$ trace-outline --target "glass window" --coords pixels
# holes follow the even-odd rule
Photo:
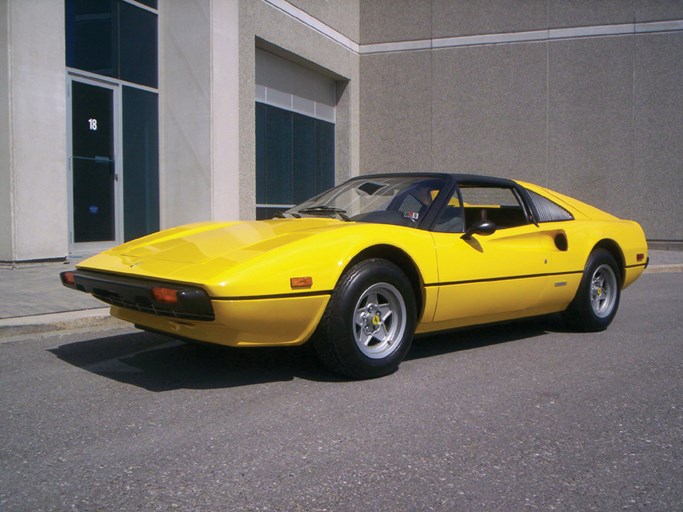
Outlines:
[[[508,188],[469,186],[461,186],[461,193],[466,207],[492,207],[496,208],[507,207],[521,207],[516,195],[512,190]]]
[[[316,191],[316,160],[317,155],[316,140],[316,126],[315,119],[301,114],[293,114],[293,182],[296,184],[293,188],[292,203],[299,203],[315,195]]]
[[[267,110],[266,125],[266,204],[292,204],[292,148],[293,144],[292,123],[292,113],[282,109],[269,107]]]
[[[256,187],[257,219],[271,218],[275,214],[334,186],[335,146],[334,139],[335,129],[332,123],[270,105],[256,102]]]
[[[79,157],[94,158],[98,157],[113,158],[113,138],[112,127],[113,113],[112,90],[74,81],[72,88],[72,94],[74,98],[72,114],[72,124],[73,154]]]
[[[304,216],[323,216],[338,217],[349,221],[389,224],[411,227],[417,227],[420,221],[425,218],[432,204],[445,185],[445,178],[409,175],[405,176],[388,175],[356,178],[317,196],[287,211],[285,215],[297,217]]]
[[[489,220],[495,223],[497,228],[506,228],[520,226],[529,223],[525,210],[513,188],[484,185],[468,185],[460,186],[464,209],[466,229],[479,220]]]
[[[107,241],[115,239],[115,203],[114,198],[113,161],[106,159],[83,159],[74,157],[73,161],[74,227],[74,242],[78,243],[83,242]]]
[[[125,135],[123,140],[124,178],[124,236],[126,241],[151,233],[159,229],[159,169],[158,130],[158,98],[157,94],[130,87],[123,87],[123,128]]]
[[[66,37],[66,66],[76,68],[107,76],[118,77],[118,72],[116,3],[111,0],[67,0],[65,5]]]
[[[155,88],[158,86],[158,71],[157,14],[120,0],[65,0],[66,66],[75,68]]]
[[[463,211],[457,191],[455,191],[437,221],[434,227],[434,231],[450,233],[463,232],[464,228]]]
[[[266,193],[266,186],[267,188],[266,175],[266,105],[261,103],[256,103],[256,168],[256,204],[267,204]],[[271,217],[262,217],[266,219]],[[259,210],[257,207],[257,215]]]
[[[155,88],[158,86],[157,15],[148,11],[123,2],[120,5],[120,41],[119,45],[120,57],[120,78],[126,81]]]
[[[573,216],[565,209],[541,195],[529,190],[527,190],[538,216],[538,222],[549,222],[558,221],[573,220]]]

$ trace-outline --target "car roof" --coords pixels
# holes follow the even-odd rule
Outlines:
[[[350,179],[370,179],[392,177],[414,177],[437,178],[442,178],[462,184],[468,184],[472,183],[508,186],[517,186],[516,182],[510,179],[482,175],[459,173],[433,172],[417,172],[390,173],[372,174],[363,174]]]

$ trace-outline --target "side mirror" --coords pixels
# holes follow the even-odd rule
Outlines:
[[[497,228],[494,222],[487,220],[480,220],[471,225],[464,233],[461,237],[463,240],[467,240],[471,239],[474,234],[485,236],[489,236],[495,232]]]

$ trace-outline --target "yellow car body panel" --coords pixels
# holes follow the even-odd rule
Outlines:
[[[137,244],[128,244],[127,250],[113,249],[88,258],[78,265],[78,269],[89,269],[182,283],[199,283],[212,297],[235,298],[257,297],[297,293],[291,287],[290,278],[311,276],[314,284],[300,293],[330,293],[342,272],[353,258],[368,247],[390,245],[408,254],[413,261],[419,262],[419,268],[427,280],[434,281],[438,275],[431,234],[425,231],[368,223],[348,223],[330,219],[287,219],[289,220],[246,221],[230,225],[207,223],[200,230],[193,224],[187,232],[178,231],[175,239],[159,243],[154,240],[148,243],[143,237]]]
[[[303,343],[313,334],[329,300],[329,295],[243,300],[227,300],[211,301],[216,315],[216,321],[196,321],[178,320],[114,306],[110,309],[112,316],[151,329],[183,338],[236,347],[285,345],[298,345]]]
[[[324,313],[334,289],[349,266],[365,254],[372,256],[388,250],[401,255],[400,261],[413,267],[405,272],[416,276],[413,284],[420,306],[416,334],[563,311],[576,295],[589,255],[599,245],[612,248],[623,270],[622,287],[630,285],[644,270],[648,250],[641,227],[635,222],[621,220],[594,207],[536,185],[518,182],[521,186],[546,197],[570,212],[575,220],[529,224],[495,231],[492,235],[463,238],[462,233],[444,233],[393,225],[345,221],[324,217],[234,222],[204,222],[170,229],[135,240],[82,261],[76,269],[127,278],[149,280],[170,286],[191,285],[207,293],[215,316],[213,320],[171,318],[113,305],[112,315],[140,326],[176,336],[232,346],[295,345],[305,343],[313,334]],[[310,286],[298,287],[292,284],[292,278],[310,278]],[[564,239],[568,248],[557,242]]]
[[[126,321],[177,336],[232,346],[281,345],[301,344],[308,340],[321,318],[330,295],[343,271],[356,256],[369,247],[390,245],[406,253],[419,269],[423,280],[435,281],[439,278],[431,233],[409,228],[410,236],[405,236],[406,228],[366,223],[346,223],[331,219],[298,219],[294,220],[249,221],[232,224],[205,223],[188,226],[187,230],[175,228],[174,238],[151,236],[99,254],[85,260],[78,265],[78,269],[104,272],[131,277],[150,278],[169,283],[199,284],[211,297],[216,320],[208,322],[170,319],[119,307],[111,308],[112,315]],[[290,279],[298,277],[312,277],[312,286],[301,290],[292,289]],[[431,313],[437,298],[428,293],[424,308]]]

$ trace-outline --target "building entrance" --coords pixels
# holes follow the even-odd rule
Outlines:
[[[70,84],[71,113],[70,176],[70,235],[72,248],[85,246],[80,244],[92,244],[93,249],[114,244],[120,240],[120,200],[119,173],[116,160],[117,134],[116,125],[117,89],[71,79]]]

